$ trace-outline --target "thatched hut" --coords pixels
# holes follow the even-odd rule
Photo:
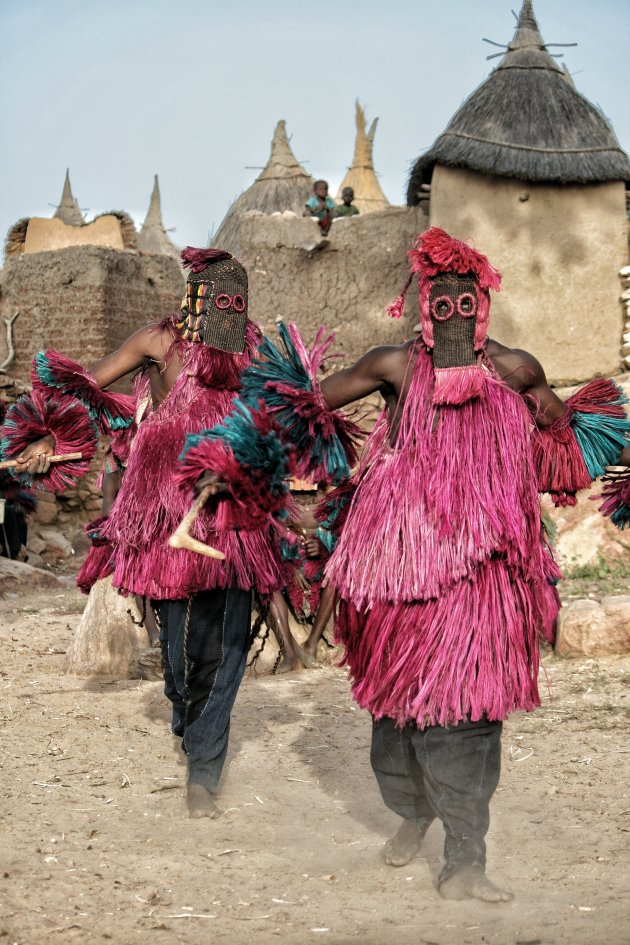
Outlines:
[[[346,187],[350,187],[355,191],[354,204],[362,214],[385,209],[389,203],[383,192],[375,172],[373,160],[373,146],[378,117],[372,121],[370,128],[366,132],[366,118],[364,110],[357,100],[356,105],[356,134],[354,152],[352,163],[345,176],[339,188],[337,195],[337,202],[341,202],[341,192]]]
[[[240,234],[240,226],[244,215],[249,211],[256,211],[268,214],[276,212],[292,212],[301,217],[306,202],[312,192],[313,179],[302,166],[294,155],[287,138],[285,120],[279,120],[273,136],[270,156],[267,164],[251,186],[233,202],[213,238],[213,244],[227,250],[237,256],[242,256]]]
[[[179,250],[170,239],[164,227],[162,219],[161,200],[158,177],[157,173],[154,177],[154,184],[150,200],[149,208],[140,232],[137,237],[137,248],[144,252],[162,255],[167,255],[179,259]]]
[[[523,0],[515,34],[499,64],[484,83],[470,95],[429,150],[413,164],[406,199],[414,206],[430,192],[430,221],[461,238],[471,238],[504,272],[503,292],[493,305],[493,335],[505,344],[527,348],[542,359],[551,378],[559,383],[584,380],[598,373],[617,372],[621,367],[620,345],[623,321],[619,301],[618,269],[627,262],[627,227],[625,209],[625,184],[630,181],[630,163],[605,116],[579,93],[549,52],[536,23],[531,0]]]

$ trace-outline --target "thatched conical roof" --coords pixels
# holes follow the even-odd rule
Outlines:
[[[364,110],[357,100],[356,105],[356,135],[354,153],[352,163],[339,188],[336,201],[341,202],[341,192],[344,187],[352,187],[355,195],[354,203],[361,213],[365,213],[385,209],[389,203],[382,190],[374,169],[373,158],[373,144],[378,118],[373,120],[368,131],[366,133],[366,119]]]
[[[69,169],[67,169],[60,203],[52,217],[61,220],[64,224],[76,226],[82,226],[85,222],[79,206],[72,193],[69,176]]]
[[[137,248],[144,252],[171,256],[179,259],[179,251],[169,238],[164,228],[162,220],[161,203],[158,175],[154,176],[154,183],[149,206],[143,225],[137,237]]]
[[[313,179],[297,160],[289,144],[284,120],[279,120],[273,136],[270,156],[267,164],[251,186],[233,202],[213,238],[213,244],[232,253],[237,256],[241,255],[240,238],[240,224],[243,216],[247,211],[256,210],[266,213],[292,211],[298,215],[302,214],[305,204],[312,192]]]
[[[430,181],[435,164],[467,168],[481,173],[531,181],[564,183],[589,183],[617,180],[630,180],[630,162],[604,115],[576,90],[548,52],[537,25],[531,0],[524,0],[514,37],[500,63],[485,82],[470,95],[432,146],[412,167],[408,188],[407,201],[411,206],[418,202],[417,194],[422,184]]]

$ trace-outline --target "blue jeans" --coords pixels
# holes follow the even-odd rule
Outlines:
[[[151,601],[152,606],[158,617],[164,674],[164,690],[172,705],[172,731],[182,737],[182,746],[187,755],[189,783],[200,784],[216,794],[227,752],[231,713],[245,668],[250,636],[251,593],[234,588],[201,592],[188,600]]]
[[[446,862],[439,878],[440,884],[461,865],[478,865],[485,869],[486,859],[485,836],[489,827],[489,802],[498,784],[500,772],[500,741],[502,722],[482,720],[475,722],[465,721],[451,727],[431,726],[421,730],[411,723],[400,730],[390,717],[373,722],[371,762],[385,804],[405,819],[414,820],[420,828],[427,827],[436,816],[442,821],[445,831],[444,855]]]

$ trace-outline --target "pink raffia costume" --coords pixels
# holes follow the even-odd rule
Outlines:
[[[534,404],[504,383],[487,352],[490,291],[500,289],[500,275],[482,254],[435,227],[420,236],[409,254],[412,274],[402,294],[389,308],[390,315],[400,316],[412,275],[418,274],[422,335],[408,350],[407,368],[395,406],[378,421],[344,498],[344,524],[325,571],[339,598],[335,625],[337,640],[343,644],[357,702],[374,716],[371,761],[386,804],[417,828],[419,840],[437,815],[446,827],[445,863],[440,884],[463,866],[483,872],[490,800],[499,778],[501,723],[510,712],[538,707],[539,636],[552,640],[559,603],[555,585],[560,576],[542,529],[539,492],[550,492],[558,505],[575,503],[575,493],[607,470],[627,444],[629,430],[620,390],[609,380],[592,381],[567,402],[565,414],[547,427]],[[301,343],[294,328],[282,335],[286,352],[285,379],[277,350],[244,372],[242,397],[253,404],[260,396],[292,442],[307,441],[303,384],[296,381],[295,363]],[[626,474],[608,483],[603,511],[621,526],[629,520]],[[324,424],[327,408],[324,383],[321,416]],[[309,404],[318,398],[313,384]]]
[[[79,365],[53,350],[35,356],[32,393],[12,407],[4,428],[3,455],[14,458],[32,441],[52,433],[57,454],[82,450],[82,461],[52,465],[48,474],[35,477],[37,486],[59,491],[87,472],[100,433],[114,435],[120,466],[124,471],[121,487],[108,517],[92,524],[90,533],[97,545],[80,577],[84,589],[103,574],[113,571],[113,584],[124,593],[149,597],[160,626],[166,694],[173,704],[173,732],[181,737],[188,756],[189,802],[191,783],[216,793],[227,748],[230,713],[244,669],[250,634],[251,590],[267,597],[280,586],[283,573],[274,526],[260,501],[256,520],[239,518],[233,496],[223,496],[210,501],[194,523],[193,536],[225,553],[224,561],[169,547],[168,540],[194,501],[192,488],[182,488],[175,476],[187,434],[198,434],[225,420],[238,391],[240,373],[251,361],[263,335],[248,317],[248,286],[246,269],[226,251],[188,249],[181,255],[190,271],[181,313],[156,324],[155,329],[172,338],[164,363],[177,359],[182,367],[165,400],[151,407],[148,361],[136,379],[134,398],[102,390],[93,377]],[[135,416],[137,403],[146,400],[149,405],[140,418]],[[286,449],[276,462],[281,476]]]

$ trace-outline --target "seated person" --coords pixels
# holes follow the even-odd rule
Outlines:
[[[341,195],[342,199],[342,203],[336,206],[336,212],[339,217],[346,217],[356,215],[360,213],[359,209],[353,204],[354,196],[354,191],[352,187],[347,186],[342,189]]]
[[[324,180],[316,180],[313,186],[314,195],[306,202],[305,209],[302,216],[313,216],[317,218],[322,234],[326,235],[329,231],[332,220],[337,216],[337,210],[333,201],[328,195],[328,183]]]

